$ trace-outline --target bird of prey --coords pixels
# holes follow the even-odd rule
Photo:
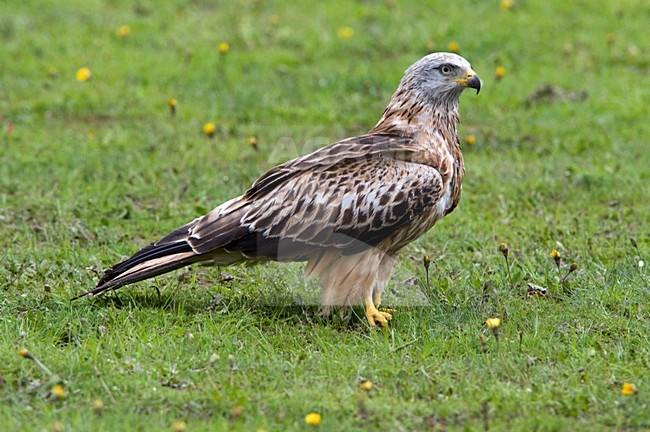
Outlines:
[[[379,310],[382,294],[395,264],[397,252],[425,233],[440,219],[454,210],[460,199],[464,164],[457,132],[459,97],[464,89],[472,88],[479,92],[481,81],[466,59],[451,53],[433,53],[424,57],[408,68],[379,121],[367,134],[345,139],[275,167],[264,174],[242,195],[228,201],[138,251],[131,257],[107,270],[99,280],[95,289],[76,297],[94,296],[201,261],[211,261],[219,265],[229,265],[245,261],[261,262],[271,260],[286,262],[306,261],[305,278],[319,277],[322,287],[322,304],[325,309],[335,306],[352,306],[364,301],[366,317],[370,325],[386,326],[395,310]]]

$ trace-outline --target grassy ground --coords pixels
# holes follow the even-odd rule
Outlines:
[[[183,421],[189,430],[306,430],[305,414],[322,414],[321,430],[647,430],[650,426],[650,299],[647,263],[650,253],[648,118],[650,50],[647,35],[648,2],[519,1],[504,11],[498,1],[317,3],[173,1],[133,5],[118,0],[10,1],[0,3],[0,369],[0,430],[183,430]],[[467,174],[462,202],[456,212],[403,252],[385,301],[401,307],[387,331],[368,329],[358,310],[323,323],[316,313],[317,288],[300,282],[300,266],[217,269],[193,268],[124,289],[104,299],[69,302],[69,297],[93,286],[98,271],[243,190],[265,169],[310,149],[369,129],[377,120],[406,67],[431,50],[446,50],[453,41],[483,79],[484,92],[463,95],[461,137],[465,143]],[[502,318],[498,342],[484,323],[489,316]],[[527,282],[548,288],[548,295],[527,297]],[[18,352],[23,347],[51,371],[51,376]],[[431,255],[430,283],[427,287],[421,257]],[[509,244],[510,278],[498,244]],[[93,78],[79,83],[74,73],[88,66]],[[212,140],[201,133],[206,121],[217,124]],[[622,395],[623,382],[635,384],[638,395]],[[562,255],[559,271],[549,253],[553,248]],[[171,117],[167,99],[177,98],[177,114]],[[364,378],[375,384],[369,392],[358,387]],[[561,281],[574,261],[579,269]],[[220,54],[219,43],[228,42],[228,51]],[[255,135],[258,151],[247,142]]]

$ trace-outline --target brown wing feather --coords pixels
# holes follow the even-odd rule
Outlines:
[[[412,139],[395,135],[373,134],[344,140],[274,168],[259,178],[245,194],[221,205],[205,215],[174,231],[106,272],[92,293],[96,294],[204,260],[215,260],[228,264],[248,258],[304,261],[321,248],[338,248],[348,255],[376,245],[419,216],[439,199],[442,183],[440,175],[427,158],[427,153],[415,145]]]
[[[432,208],[440,197],[442,182],[439,172],[430,166],[380,156],[367,160],[346,159],[330,166],[317,167],[290,178],[271,193],[251,204],[250,209],[242,219],[242,223],[258,235],[258,240],[279,240],[285,242],[288,255],[294,254],[293,248],[299,244],[310,249],[329,247],[344,249],[344,253],[355,253],[379,243],[402,227],[414,221],[428,209]]]
[[[291,160],[272,169],[260,177],[244,195],[245,200],[252,201],[272,192],[290,179],[306,171],[310,171],[316,168],[330,166],[352,159],[370,159],[386,153],[392,159],[416,161],[423,163],[428,163],[421,155],[421,148],[417,147],[412,139],[397,135],[381,134],[368,134],[357,137],[346,139],[325,147],[305,156]]]
[[[274,168],[262,176],[242,197],[216,209],[199,220],[190,231],[188,240],[195,252],[206,255],[218,248],[252,257],[282,260],[304,260],[316,249],[326,247],[344,249],[346,253],[354,253],[380,242],[433,206],[440,196],[442,182],[437,169],[426,164],[426,153],[415,146],[412,139],[393,135],[366,135],[345,140]]]
[[[322,203],[315,203],[309,198],[321,193],[321,199],[332,200],[346,188],[357,188],[361,182],[370,180],[362,171],[371,166],[360,162],[404,161],[421,159],[421,152],[410,138],[384,134],[370,134],[341,141],[299,158],[289,161],[270,170],[259,178],[244,195],[218,207],[196,221],[189,231],[187,240],[197,254],[208,254],[221,247],[230,252],[240,252],[251,257],[265,257],[278,260],[277,248],[282,247],[294,249],[296,253],[305,248],[293,243],[306,243],[306,239],[311,239],[310,245],[320,245],[319,238],[324,238],[323,245],[348,244],[355,240],[345,233],[336,233],[330,230],[318,231],[318,219],[340,217],[350,226],[350,210],[327,206],[324,213],[315,207],[322,207]],[[353,184],[345,185],[344,178],[352,179]],[[339,242],[334,242],[331,238],[339,238]]]

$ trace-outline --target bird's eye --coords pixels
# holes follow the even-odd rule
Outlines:
[[[451,74],[453,69],[451,65],[445,64],[438,68],[440,72],[444,75],[448,75]]]

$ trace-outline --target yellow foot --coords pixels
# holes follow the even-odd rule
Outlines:
[[[392,319],[392,313],[387,311],[381,311],[374,307],[374,305],[366,305],[366,316],[368,320],[370,326],[374,326],[377,325],[385,328],[388,324],[388,320]]]
[[[376,291],[373,295],[373,302],[376,308],[381,312],[386,313],[391,315],[397,312],[395,309],[384,308],[380,308],[381,300],[381,295],[377,292]]]

